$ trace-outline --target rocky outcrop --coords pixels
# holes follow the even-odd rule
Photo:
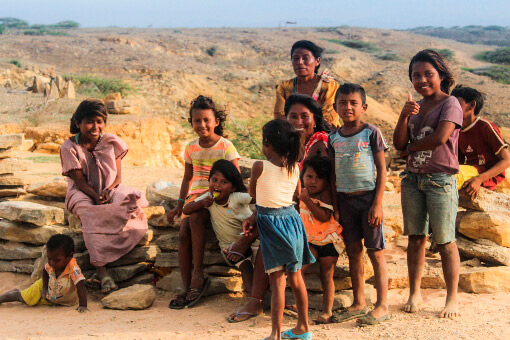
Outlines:
[[[457,219],[458,231],[462,234],[474,240],[483,239],[490,240],[501,246],[510,247],[510,212],[492,211],[488,212],[468,211],[463,212],[459,212]]]
[[[101,300],[101,303],[104,308],[124,310],[141,310],[149,308],[152,305],[156,298],[156,293],[154,287],[151,285],[142,285],[138,284],[127,288],[124,288],[110,294]]]
[[[64,213],[63,209],[52,207],[30,202],[18,201],[8,201],[0,203],[0,217],[15,222],[24,222],[33,224],[37,226],[45,226],[64,223]]]
[[[460,286],[464,291],[472,293],[485,293],[506,292],[510,291],[510,267],[481,267],[477,268],[473,268],[465,271],[460,274],[459,283]]]
[[[510,248],[500,246],[493,242],[486,240],[472,241],[467,239],[463,237],[457,237],[457,244],[460,254],[464,257],[471,259],[475,258],[485,262],[493,264],[500,265],[510,266]]]

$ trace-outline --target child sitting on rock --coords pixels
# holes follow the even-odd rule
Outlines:
[[[26,289],[21,291],[17,288],[0,295],[0,303],[17,301],[25,303],[29,306],[42,305],[56,305],[71,306],[79,302],[77,310],[81,313],[87,311],[87,297],[85,285],[85,279],[76,261],[73,257],[74,251],[74,241],[69,235],[58,234],[51,237],[46,244],[48,262],[45,266],[43,272],[43,277]]]
[[[251,260],[252,251],[251,245],[256,239],[258,235],[244,236],[243,231],[242,224],[244,220],[251,216],[252,212],[249,206],[253,201],[252,197],[248,194],[240,173],[236,166],[232,162],[225,160],[218,160],[213,165],[209,177],[209,190],[194,201],[184,206],[183,213],[189,215],[202,209],[206,209],[210,212],[212,226],[218,240],[222,255],[228,265],[237,267],[241,272],[245,289],[250,295],[253,276],[253,266]]]
[[[510,155],[508,151],[508,145],[503,139],[499,130],[495,124],[484,118],[478,116],[483,106],[484,102],[482,94],[475,89],[458,85],[452,92],[452,96],[457,98],[463,110],[463,120],[462,127],[459,137],[459,158],[461,163],[457,180],[459,189],[463,189],[472,199],[476,197],[480,188],[483,187],[489,190],[494,190],[499,183],[505,179],[505,171],[510,165]]]

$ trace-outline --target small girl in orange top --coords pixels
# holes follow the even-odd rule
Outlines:
[[[304,186],[299,197],[300,216],[306,229],[310,249],[315,258],[319,259],[321,281],[323,292],[323,306],[322,313],[314,320],[316,324],[330,323],[335,321],[332,312],[335,289],[333,278],[334,270],[340,253],[342,253],[344,248],[343,240],[341,236],[342,228],[340,224],[334,219],[332,194],[329,187],[332,171],[331,163],[327,157],[321,156],[311,156],[306,159],[303,164],[303,168],[301,172],[302,182]]]

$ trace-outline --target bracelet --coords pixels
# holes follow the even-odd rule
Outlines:
[[[178,201],[176,202],[180,202],[185,203],[185,200],[180,198],[176,200]]]

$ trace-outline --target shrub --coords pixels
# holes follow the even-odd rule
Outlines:
[[[376,58],[381,60],[392,61],[404,61],[404,59],[394,53],[383,53],[385,54],[380,54],[376,55]]]
[[[326,41],[330,41],[329,42],[338,44],[354,49],[367,53],[373,53],[378,51],[378,48],[373,44],[369,42],[366,42],[354,40],[344,40],[330,39],[326,39]]]
[[[462,68],[465,70],[477,75],[486,76],[499,83],[506,84],[510,84],[510,68],[502,66],[490,66],[488,67],[484,67],[472,69],[466,68]]]
[[[58,36],[68,36],[69,34],[65,32],[59,31],[50,30],[42,28],[40,29],[33,29],[27,30],[23,32],[24,35],[41,36],[47,35]]]
[[[212,57],[216,55],[218,51],[218,48],[215,46],[213,46],[208,48],[207,47],[206,52],[207,54]]]
[[[22,66],[21,62],[18,60],[10,60],[9,63],[14,65],[19,68],[23,67]]]
[[[455,52],[449,49],[435,49],[435,51],[436,51],[442,55],[447,61],[453,61],[453,57],[455,56]]]
[[[0,26],[2,26],[6,28],[21,29],[29,27],[28,22],[27,22],[23,20],[15,18],[9,17],[2,17],[4,18],[0,18]]]
[[[510,64],[510,47],[505,47],[503,48],[499,48],[493,51],[485,51],[481,52],[476,55],[475,54],[475,58],[480,60],[492,63],[501,64]]]
[[[92,94],[97,91],[104,95],[114,92],[120,92],[122,95],[126,95],[128,93],[134,92],[134,89],[130,85],[119,79],[108,79],[96,76],[90,75],[76,75],[72,78],[77,81],[78,81],[80,86],[84,86],[84,92],[88,94]],[[67,79],[71,76],[63,76]]]
[[[57,28],[66,29],[77,28],[81,25],[80,24],[74,21],[61,21],[54,25],[51,26],[55,26]]]

